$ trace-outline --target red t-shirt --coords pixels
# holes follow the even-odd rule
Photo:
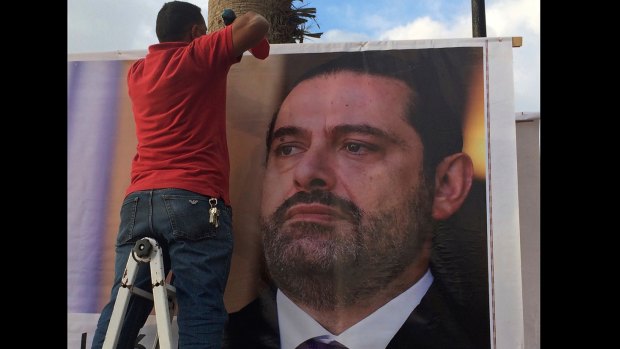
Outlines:
[[[266,59],[269,55],[270,49],[270,45],[267,38],[263,38],[257,45],[249,50],[252,55],[257,58],[262,60]]]
[[[128,71],[128,91],[131,98],[138,142],[136,154],[132,162],[131,183],[125,194],[136,191],[163,188],[176,188],[188,190],[208,196],[220,197],[229,205],[229,160],[226,133],[226,91],[227,75],[231,65],[240,61],[241,56],[234,57],[232,51],[232,27],[228,26],[221,30],[199,37],[190,43],[180,42],[169,42],[151,45],[146,57],[135,62]]]

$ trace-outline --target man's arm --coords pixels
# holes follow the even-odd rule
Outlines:
[[[233,52],[234,56],[240,56],[246,51],[258,45],[265,37],[270,27],[270,25],[264,17],[254,12],[249,11],[235,19],[232,24]]]
[[[270,45],[266,37],[260,41],[258,45],[254,47],[249,50],[252,55],[257,58],[263,60],[269,56],[270,49]]]

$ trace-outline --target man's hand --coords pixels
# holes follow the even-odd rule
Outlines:
[[[222,18],[225,25],[226,26],[227,26],[233,23],[236,18],[236,14],[235,13],[232,9],[227,8],[225,9],[224,9],[221,15]]]
[[[235,58],[241,55],[246,51],[258,45],[265,38],[268,33],[270,26],[269,22],[261,15],[253,11],[248,11],[242,15],[238,16],[231,25],[227,26],[231,28],[233,40],[232,39],[233,48],[232,53]]]

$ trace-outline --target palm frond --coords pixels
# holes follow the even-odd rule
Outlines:
[[[310,28],[312,28],[313,24],[307,25],[308,21],[312,20],[319,30],[321,28],[316,20],[316,8],[307,7],[306,8],[307,4],[305,4],[298,6],[292,3],[291,6],[291,13],[290,20],[293,25],[295,25],[295,29],[293,34],[293,38],[301,43],[303,42],[304,37],[320,38],[323,33],[321,32],[310,32]],[[303,0],[296,0],[299,1],[303,3]]]

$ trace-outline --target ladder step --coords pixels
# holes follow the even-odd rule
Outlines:
[[[130,291],[132,293],[147,299],[152,300],[153,300],[153,298],[152,293],[148,292],[136,287],[132,287]],[[168,285],[167,283],[166,287],[168,298],[173,299],[176,297],[176,288],[172,285]]]

